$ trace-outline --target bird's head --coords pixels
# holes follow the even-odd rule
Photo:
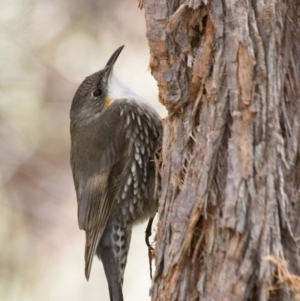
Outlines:
[[[103,69],[87,77],[80,85],[73,99],[70,113],[71,123],[86,122],[96,117],[116,99],[122,95],[122,90],[125,97],[126,91],[126,87],[114,77],[112,70],[116,61],[124,46],[124,44],[114,52]]]

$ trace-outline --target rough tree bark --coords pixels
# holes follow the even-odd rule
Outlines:
[[[158,84],[160,101],[168,110],[168,115],[164,122],[164,133],[160,167],[159,208],[159,217],[156,248],[156,270],[152,287],[152,301],[200,300],[295,300],[299,291],[300,262],[299,258],[300,168],[299,152],[300,130],[300,4],[298,0],[145,0],[140,2],[144,7],[151,55],[150,68]]]

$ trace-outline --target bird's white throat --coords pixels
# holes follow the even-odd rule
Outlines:
[[[127,86],[123,83],[113,74],[111,74],[111,75],[108,82],[108,97],[113,101],[119,99],[134,99],[138,101],[140,101],[147,104],[151,106],[148,102],[138,95]]]

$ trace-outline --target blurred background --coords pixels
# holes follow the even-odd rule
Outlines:
[[[0,172],[0,300],[10,301],[61,300],[109,300],[107,285],[101,262],[95,259],[89,283],[84,279],[84,232],[78,229],[76,201],[69,163],[69,109],[74,94],[79,84],[85,77],[102,68],[115,49],[124,44],[126,45],[118,60],[114,69],[119,78],[139,94],[152,103],[162,116],[166,115],[163,107],[158,103],[156,83],[148,71],[149,55],[143,11],[138,10],[138,0],[18,0],[10,1],[0,0]],[[147,250],[144,241],[144,233],[146,225],[140,225],[134,232],[124,282],[124,300],[149,300],[150,277]]]

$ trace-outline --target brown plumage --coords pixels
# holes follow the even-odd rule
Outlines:
[[[104,69],[86,78],[78,89],[74,97],[71,108],[71,163],[78,204],[78,215],[79,227],[86,232],[85,260],[86,264],[85,272],[87,280],[90,274],[93,258],[96,253],[102,261],[108,282],[111,301],[123,301],[122,290],[123,277],[130,241],[132,225],[154,215],[157,209],[157,200],[153,197],[155,172],[154,155],[161,133],[161,121],[157,113],[151,106],[116,79],[112,73],[113,66],[123,47],[119,47],[112,56]]]

